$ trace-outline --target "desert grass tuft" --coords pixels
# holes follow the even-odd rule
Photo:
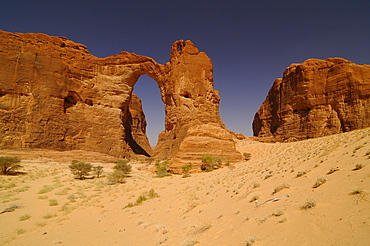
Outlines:
[[[54,188],[48,185],[44,185],[42,189],[38,192],[38,194],[42,194],[52,191]]]
[[[42,218],[47,219],[49,219],[57,216],[57,214],[51,214],[49,213],[43,216],[42,217]]]
[[[66,188],[62,190],[55,193],[57,195],[68,195],[68,191],[72,189],[69,187],[67,188]]]
[[[280,209],[277,210],[270,215],[277,217],[278,217],[284,214],[284,211]]]
[[[273,175],[274,174],[270,173],[268,174],[264,177],[264,181],[265,180],[273,176]]]
[[[24,221],[29,219],[30,218],[32,217],[28,214],[24,214],[26,215],[23,215],[19,217],[19,221]]]
[[[367,155],[369,159],[370,157],[370,150],[368,150],[365,154],[366,157]]]
[[[244,242],[244,244],[247,246],[251,246],[255,241],[256,243],[256,238],[254,237],[251,237],[247,238]]]
[[[192,238],[186,237],[184,237],[183,241],[182,246],[193,246],[201,242],[199,242],[199,241]]]
[[[283,223],[287,221],[287,219],[285,218],[283,218],[278,221],[279,223]]]
[[[326,182],[326,179],[324,178],[318,178],[315,183],[312,187],[313,188],[317,188]]]
[[[258,200],[260,197],[260,195],[254,195],[249,201],[249,203],[251,203]]]
[[[204,232],[208,230],[212,227],[212,224],[207,221],[204,221],[200,226],[196,227],[193,233],[194,234],[199,234]]]
[[[365,167],[364,166],[363,164],[356,164],[354,170],[353,168],[354,171],[359,170]]]
[[[357,145],[353,151],[353,153],[356,153],[356,151],[364,147],[364,145],[359,145],[358,147]]]
[[[129,208],[140,205],[145,201],[149,199],[151,199],[159,197],[159,194],[154,191],[154,189],[151,189],[150,191],[144,194],[139,196],[135,202],[135,203],[130,202],[123,208]]]
[[[37,221],[36,226],[41,227],[47,226],[45,225],[48,223],[44,222],[38,222]]]
[[[16,234],[19,235],[23,234],[27,231],[25,229],[19,228],[20,229],[16,229]]]
[[[334,167],[330,169],[327,174],[328,174],[328,175],[333,173],[339,171],[339,168],[338,167]]]
[[[154,191],[154,189],[151,189],[148,193],[148,198],[150,199],[160,197],[159,194]]]
[[[296,178],[300,177],[310,172],[312,170],[306,170],[304,171],[299,171],[296,176]]]
[[[23,192],[27,191],[30,187],[31,186],[27,186],[17,189],[15,189],[15,192]]]
[[[274,191],[271,193],[274,194],[284,189],[288,189],[292,186],[288,185],[290,184],[284,183],[280,185],[276,187],[275,187]]]
[[[364,193],[364,192],[363,188],[359,187],[354,188],[349,194],[352,195],[358,195]]]
[[[302,210],[307,210],[312,208],[316,206],[316,201],[313,199],[308,199],[301,207]]]
[[[57,200],[55,199],[50,199],[49,202],[49,206],[57,206],[59,204]]]
[[[257,182],[253,182],[252,185],[253,190],[254,189],[260,187],[261,185]]]

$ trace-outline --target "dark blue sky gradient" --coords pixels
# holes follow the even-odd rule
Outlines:
[[[312,0],[234,1],[205,0],[189,1],[166,0],[104,1],[85,0],[73,1],[35,0],[29,1],[11,0],[0,0],[0,29],[13,32],[39,32],[57,36],[64,36],[76,42],[85,44],[94,56],[104,57],[116,54],[123,50],[152,57],[158,62],[163,64],[169,60],[170,48],[173,42],[180,39],[189,39],[212,59],[214,66],[215,89],[220,90],[221,100],[220,112],[223,120],[230,130],[252,136],[251,128],[253,117],[263,101],[274,80],[282,76],[284,69],[292,63],[300,63],[309,58],[341,57],[359,64],[370,64],[370,1],[366,0]],[[158,133],[164,129],[164,107],[159,97],[159,92],[154,81],[146,76],[142,76],[133,91],[142,99],[148,122],[148,134],[152,144],[156,143]]]

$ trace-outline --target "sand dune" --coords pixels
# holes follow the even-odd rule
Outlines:
[[[13,211],[0,214],[0,245],[189,245],[337,245],[370,245],[370,128],[347,133],[292,143],[259,143],[250,138],[236,142],[240,153],[251,153],[252,159],[207,173],[195,173],[184,179],[180,175],[162,178],[154,178],[146,163],[130,160],[134,170],[125,184],[106,185],[106,178],[77,180],[71,176],[68,166],[73,159],[104,166],[105,175],[112,171],[115,159],[109,156],[91,152],[77,151],[63,152],[40,150],[1,150],[0,154],[19,156],[22,160],[24,175],[14,176],[0,176],[0,212],[14,204],[20,207]],[[159,195],[133,207],[125,208],[130,202],[134,203],[140,195],[145,194],[152,190]],[[317,188],[312,188],[319,179],[324,180]],[[313,207],[308,209],[308,200]]]

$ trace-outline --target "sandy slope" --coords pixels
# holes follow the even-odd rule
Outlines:
[[[142,170],[147,164],[132,162],[133,172],[126,184],[106,185],[106,178],[79,180],[73,179],[67,166],[73,158],[105,167],[105,173],[111,172],[112,163],[115,159],[109,156],[81,151],[64,152],[48,151],[32,151],[0,150],[1,155],[16,155],[22,158],[27,174],[9,177],[0,176],[0,210],[15,204],[24,206],[12,212],[0,214],[0,245],[160,245],[245,245],[255,239],[254,245],[357,245],[370,245],[370,128],[342,134],[293,143],[276,143],[272,144],[256,142],[251,139],[239,141],[238,146],[241,153],[247,152],[252,154],[252,159],[208,173],[193,174],[188,179],[177,176],[156,179],[149,171]],[[138,197],[152,189],[161,197],[146,200],[140,205],[130,208],[123,208],[130,202],[135,202]],[[313,199],[317,205],[310,209],[301,209],[308,199]],[[319,177],[327,181],[317,188],[311,188]],[[45,184],[50,191],[43,194],[38,194]],[[50,206],[50,199],[57,199],[58,205]],[[349,195],[354,189],[361,190],[360,194]],[[20,217],[29,214],[29,219],[20,222]],[[365,166],[361,169],[353,170],[357,163]],[[275,188],[289,186],[275,193]],[[338,168],[334,173],[327,174],[332,168]],[[251,201],[257,194],[259,197],[257,202]],[[297,178],[298,172],[308,172]],[[269,199],[281,198],[275,201]]]

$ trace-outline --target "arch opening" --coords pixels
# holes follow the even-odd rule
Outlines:
[[[142,74],[138,79],[133,88],[133,93],[137,95],[141,99],[142,109],[145,116],[146,123],[143,127],[143,131],[148,138],[150,145],[153,149],[157,145],[158,137],[159,133],[165,129],[165,106],[161,99],[160,90],[156,81],[152,78],[145,74]]]

